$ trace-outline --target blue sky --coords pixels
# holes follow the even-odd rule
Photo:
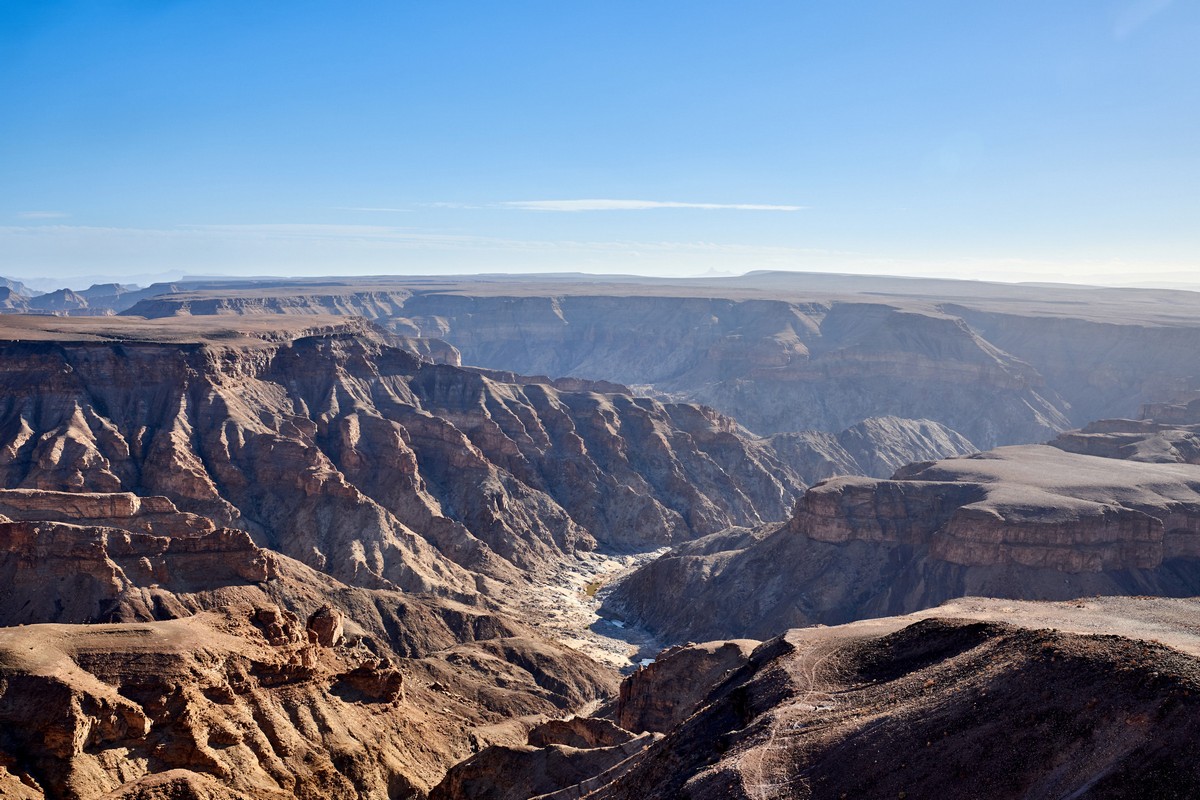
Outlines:
[[[961,276],[996,279],[1127,280],[1165,273],[1200,274],[1200,4],[1189,0],[1028,0],[693,2],[301,2],[0,1],[0,274],[71,279],[164,273],[331,274],[579,270],[674,275],[770,268]]]

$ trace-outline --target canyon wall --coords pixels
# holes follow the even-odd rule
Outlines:
[[[1136,416],[1140,405],[1200,386],[1200,301],[1194,293],[1057,286],[1036,287],[966,282],[761,273],[725,280],[657,280],[576,276],[419,279],[357,279],[319,285],[297,284],[168,292],[145,298],[124,313],[156,317],[190,314],[360,314],[404,336],[441,338],[461,352],[464,363],[528,374],[615,380],[654,397],[705,403],[733,417],[757,435],[813,430],[835,433],[874,416],[932,420],[962,434],[977,447],[1040,442],[1095,418]]]
[[[847,477],[833,478],[807,490],[787,524],[751,529],[732,529],[679,546],[625,578],[605,601],[606,612],[675,641],[740,636],[763,638],[790,626],[839,623],[866,617],[909,612],[968,595],[1049,600],[1097,595],[1136,594],[1187,596],[1200,593],[1200,468],[1179,457],[1154,463],[1078,453],[1080,435],[1091,452],[1104,451],[1098,440],[1110,441],[1110,450],[1126,451],[1130,437],[1147,436],[1145,422],[1111,421],[1094,426],[1109,432],[1064,436],[1061,447],[1038,445],[1005,447],[973,456],[909,465],[887,480]],[[1175,428],[1148,432],[1154,437],[1178,438],[1188,432]]]
[[[0,371],[7,390],[0,399],[0,486],[24,491],[26,506],[37,492],[97,492],[161,497],[176,509],[249,532],[256,542],[354,584],[469,595],[493,581],[520,582],[523,575],[595,547],[647,549],[736,525],[785,518],[801,483],[767,446],[738,433],[735,423],[710,411],[630,397],[615,386],[576,381],[563,391],[543,382],[430,363],[398,348],[363,324],[349,321],[317,335],[194,342],[49,340],[0,342]]]

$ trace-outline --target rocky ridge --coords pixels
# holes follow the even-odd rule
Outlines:
[[[973,453],[978,449],[963,436],[932,420],[915,420],[892,417],[872,417],[836,434],[819,431],[805,431],[777,434],[766,438],[774,452],[809,485],[837,476],[887,477],[906,464]]]
[[[421,796],[451,763],[487,742],[489,724],[524,717],[538,719],[611,690],[603,678],[589,676],[584,657],[528,640],[499,639],[473,650],[475,663],[465,666],[464,653],[398,660],[328,635],[332,629],[321,622],[332,613],[320,608],[307,620],[276,607],[230,606],[175,621],[114,625],[37,625],[0,629],[0,793],[29,797],[414,797]],[[521,730],[494,729],[490,735],[504,741]],[[518,665],[539,662],[548,672],[530,672]],[[538,686],[553,675],[554,692]]]
[[[518,743],[536,723],[609,696],[615,688],[612,671],[581,654],[548,641],[492,602],[461,603],[432,595],[347,585],[286,556],[258,547],[244,529],[193,530],[194,516],[172,510],[169,500],[128,495],[11,490],[3,493],[6,512],[28,517],[54,513],[60,520],[0,520],[0,786],[0,793],[21,797],[420,797],[453,763],[492,743]]]
[[[614,671],[519,621],[524,594],[538,591],[539,570],[553,571],[596,546],[644,548],[743,518],[782,515],[799,485],[769,447],[711,410],[629,397],[615,384],[531,378],[431,363],[358,320],[313,318],[295,326],[159,322],[11,317],[0,350],[6,390],[0,405],[0,681],[0,787],[18,796],[125,797],[209,796],[420,797],[440,780],[450,765],[489,745],[518,746],[538,724],[614,694]],[[650,739],[631,737],[611,746],[633,752]]]
[[[1179,461],[1152,463],[1071,452],[1083,439],[1091,451],[1126,452],[1129,436],[1145,436],[1146,422],[1110,421],[1060,440],[1066,448],[1039,445],[1005,447],[972,456],[909,465],[887,480],[843,477],[820,483],[803,494],[789,523],[755,529],[733,529],[679,546],[625,578],[605,600],[606,613],[644,626],[670,641],[731,636],[765,637],[785,628],[816,623],[835,624],[875,615],[906,613],[966,595],[1038,599],[1062,599],[1100,594],[1144,594],[1186,596],[1200,593],[1200,467]]]
[[[200,342],[167,341],[150,323],[114,322],[112,339],[86,340],[83,328],[23,330],[0,344],[6,394],[0,401],[0,483],[10,489],[162,496],[183,511],[248,531],[258,543],[355,584],[464,595],[486,588],[474,575],[510,584],[536,569],[598,546],[646,549],[721,529],[731,523],[783,518],[801,484],[767,447],[739,434],[735,423],[709,411],[630,397],[602,385],[576,381],[563,391],[549,381],[508,382],[503,376],[423,361],[358,322],[330,320],[300,327],[293,338],[276,329],[271,339],[211,336]],[[29,341],[30,332],[50,339]]]
[[[1197,602],[1118,599],[1056,604],[968,600],[913,616],[876,619],[839,627],[793,630],[747,651],[744,643],[711,643],[680,648],[663,662],[678,661],[677,668],[647,668],[625,680],[621,697],[648,697],[659,707],[682,702],[671,729],[613,766],[598,756],[605,748],[563,750],[552,744],[521,748],[521,758],[505,758],[501,748],[490,748],[453,769],[432,796],[445,800],[477,797],[470,785],[530,786],[538,798],[727,798],[956,797],[968,781],[972,798],[1043,797],[1108,798],[1189,796],[1200,788],[1200,773],[1194,760],[1199,649],[1191,619]],[[723,651],[741,654],[681,696],[677,684],[682,671]],[[573,766],[528,784],[528,765],[557,759]],[[1175,648],[1148,639],[1138,626],[1170,640]]]

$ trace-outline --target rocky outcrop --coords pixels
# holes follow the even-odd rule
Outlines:
[[[786,627],[818,623],[833,624],[871,616],[909,612],[967,595],[1055,600],[1099,594],[1148,594],[1183,597],[1200,592],[1200,467],[1188,464],[1139,462],[1077,454],[1053,446],[1005,447],[974,456],[913,465],[900,469],[892,479],[836,478],[814,486],[801,498],[789,523],[755,530],[735,529],[679,546],[625,578],[605,600],[607,613],[643,625],[672,641],[746,635],[765,638]]]
[[[623,744],[635,738],[634,734],[605,719],[586,717],[573,717],[563,720],[550,720],[529,731],[528,744],[535,747],[547,747],[553,745],[562,745],[582,749],[602,747],[610,747]]]
[[[618,745],[582,749],[557,745],[543,747],[523,746],[493,746],[451,769],[445,779],[430,793],[430,800],[529,800],[536,797],[542,800],[578,800],[622,770],[621,766],[639,756],[657,737],[652,734],[644,734]]]
[[[514,380],[417,359],[360,322],[304,324],[291,333],[275,324],[252,334],[202,330],[189,341],[172,341],[176,328],[134,321],[32,329],[28,317],[0,349],[5,395],[0,400],[0,482],[34,502],[29,491],[124,494],[166,497],[178,510],[249,531],[256,542],[355,584],[464,595],[489,587],[475,573],[505,583],[595,545],[639,549],[680,541],[727,526],[784,518],[800,484],[768,448],[759,447],[720,415],[611,392],[589,383],[558,389],[552,381]],[[687,417],[687,432],[675,421]]]
[[[307,620],[306,627],[310,640],[323,646],[330,647],[340,644],[344,640],[345,630],[345,615],[333,606],[326,604],[317,609]]]
[[[711,688],[724,680],[728,674],[746,665],[750,654],[761,642],[753,640],[736,640],[674,647],[661,652],[652,663],[636,671],[622,683],[615,713],[616,722],[625,729],[636,732],[667,732],[685,720],[700,707]]]
[[[92,492],[68,492],[33,489],[0,489],[0,513],[13,520],[53,521],[121,528],[129,531],[165,536],[199,536],[215,530],[210,520],[200,515],[180,512],[170,499],[160,496],[139,496],[129,492],[106,493]]]
[[[298,617],[277,608],[234,607],[167,622],[93,626],[39,625],[0,629],[0,785],[17,796],[78,798],[195,796],[312,797],[346,798],[423,796],[452,763],[470,754],[470,742],[489,743],[489,725],[498,718],[563,712],[568,700],[537,685],[536,675],[510,664],[503,689],[453,660],[437,657],[413,660],[383,658],[358,645],[329,647],[310,641]],[[583,658],[521,640],[505,640],[512,650],[538,649],[558,675],[573,675]],[[571,687],[571,694],[588,700],[612,687],[596,674]]]
[[[0,313],[29,313],[32,309],[29,302],[29,298],[6,286],[0,285]]]
[[[87,299],[81,295],[69,289],[60,289],[29,299],[28,304],[30,309],[41,313],[64,314],[71,313],[75,314],[91,312]],[[107,312],[101,310],[102,314]]]
[[[1148,463],[1177,463],[1200,464],[1200,423],[1179,424],[1154,420],[1106,420],[1092,423],[1079,430],[1061,434],[1048,444],[1069,452]],[[1187,415],[1181,414],[1181,418],[1188,419]]]
[[[1097,797],[1186,796],[1200,789],[1200,772],[1193,761],[1195,659],[1159,645],[1112,637],[1098,638],[947,619],[920,622],[894,633],[796,632],[759,648],[748,666],[714,687],[709,705],[642,753],[631,768],[587,797],[602,800],[732,799],[770,796],[859,797],[956,797],[968,781],[972,798],[1007,798],[1016,796]]]
[[[759,434],[815,429],[834,432],[878,416],[936,420],[981,446],[1044,439],[1071,426],[1063,403],[1034,368],[991,344],[956,316],[876,302],[802,301],[666,296],[661,291],[630,288],[618,296],[571,294],[502,296],[416,292],[405,301],[403,317],[414,324],[411,332],[443,337],[463,353],[464,362],[526,373],[602,377],[648,388],[665,396],[700,402],[721,410]],[[438,320],[437,326],[425,327],[422,320]]]
[[[89,305],[82,313],[124,313],[165,318],[187,315],[341,314],[367,317],[403,336],[444,340],[464,353],[467,363],[524,373],[613,379],[665,396],[710,404],[762,435],[799,430],[839,431],[874,416],[937,420],[982,447],[1041,441],[1090,419],[1134,415],[1140,405],[1196,386],[1200,334],[1195,293],[818,274],[758,272],[731,279],[658,280],[577,275],[440,278],[425,277],[190,281],[126,291],[100,286],[78,293]]]
[[[223,529],[201,535],[175,538],[133,533],[114,528],[28,521],[0,523],[0,623],[7,625],[41,622],[92,622],[121,616],[151,619],[167,612],[161,594],[193,592],[229,584],[262,583],[274,577],[274,558],[255,546],[245,531]],[[159,592],[156,600],[136,590],[154,586]]]

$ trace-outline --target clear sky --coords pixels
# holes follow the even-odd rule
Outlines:
[[[159,273],[330,274],[577,270],[675,275],[771,268],[1011,279],[1129,280],[1171,273],[1200,282],[1200,2],[1193,0],[881,0],[673,2],[607,0],[343,2],[182,0],[0,0],[0,274],[31,277],[147,276]]]

